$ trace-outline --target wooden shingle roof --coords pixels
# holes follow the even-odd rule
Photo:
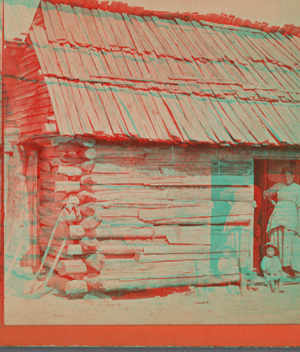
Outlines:
[[[214,18],[219,24],[205,21],[196,14],[179,14],[155,13],[138,8],[129,9],[126,4],[114,3],[108,8],[108,2],[100,4],[89,2],[89,6],[70,6],[59,1],[53,2],[42,2],[29,32],[28,45],[36,53],[43,80],[47,87],[59,133],[63,135],[92,135],[109,139],[131,138],[139,140],[166,141],[173,143],[192,143],[266,145],[300,145],[300,41],[298,29],[293,26],[279,27],[269,27],[265,24],[254,24],[236,22],[232,15],[222,19]],[[233,26],[238,23],[249,27]]]

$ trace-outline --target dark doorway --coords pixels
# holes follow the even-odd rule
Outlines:
[[[254,226],[253,230],[254,236],[254,240],[253,265],[260,274],[260,262],[265,254],[262,249],[263,245],[268,242],[267,228],[269,219],[274,209],[274,204],[270,201],[263,198],[263,192],[267,190],[277,183],[282,182],[281,172],[283,167],[287,166],[293,163],[296,165],[295,176],[294,182],[299,184],[300,166],[300,161],[292,160],[254,160],[254,199],[257,205],[254,216]]]

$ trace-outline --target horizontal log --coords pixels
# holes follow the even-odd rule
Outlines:
[[[95,252],[99,250],[101,246],[101,243],[96,239],[90,239],[86,237],[85,236],[82,240],[81,238],[80,244],[86,251]]]
[[[253,215],[240,215],[238,216],[224,216],[204,217],[178,218],[174,219],[154,220],[142,220],[148,223],[152,223],[156,225],[180,225],[184,226],[193,225],[222,225],[231,226],[248,227],[252,225]]]
[[[216,238],[224,236],[225,233],[232,231],[237,227],[231,226],[224,228],[224,226],[180,226],[176,225],[137,227],[137,228],[129,226],[102,226],[102,223],[101,226],[95,230],[85,231],[85,237],[103,239],[107,238],[111,239],[134,238],[167,238],[170,243],[201,243],[199,244],[209,243],[212,237]],[[248,227],[244,227],[243,232],[250,234],[252,230]],[[71,238],[81,238],[82,234],[78,236],[76,234]]]
[[[83,250],[81,245],[79,244],[73,244],[73,241],[68,239],[64,248],[62,252],[62,256],[65,257],[69,257],[75,255],[81,255],[83,254]],[[49,248],[49,255],[55,255],[59,252],[61,245],[60,241],[57,241],[53,239]],[[40,249],[41,247],[42,251],[46,250],[48,243],[48,239],[44,237],[39,240]]]
[[[251,202],[254,200],[253,191],[253,186],[239,187],[226,187],[208,186],[199,188],[192,187],[170,188],[168,191],[168,200],[172,201],[193,202],[197,202],[200,200],[225,201],[247,202]]]
[[[98,206],[95,212],[97,219],[110,218],[114,219],[121,218],[138,218],[138,209],[135,209],[123,207],[112,207],[108,209],[104,209]]]
[[[70,160],[77,160],[77,162],[89,160],[93,160],[96,156],[96,154],[95,149],[91,148],[84,148],[79,146],[79,150],[75,150],[78,149],[74,147],[74,151],[70,151],[68,150],[66,154],[63,155],[63,159],[67,161]]]
[[[135,255],[135,253],[144,251],[144,246],[140,245],[139,246],[135,246],[113,245],[101,245],[99,252],[100,253],[104,255]]]
[[[51,144],[52,146],[56,146],[61,143],[61,144],[65,143],[64,144],[69,142],[73,140],[75,138],[73,137],[62,136],[59,136],[51,138]]]
[[[64,153],[64,152],[68,152],[78,153],[87,150],[87,149],[85,146],[84,148],[75,141],[77,140],[72,140],[67,143],[61,142],[63,143],[58,143],[57,147],[57,151],[58,150]]]
[[[107,277],[114,278],[115,275],[119,275],[119,278],[137,278],[155,278],[174,277],[197,276],[197,275],[202,276],[209,273],[210,260],[171,261],[167,261],[162,264],[161,262],[138,262],[133,260],[131,261],[118,261],[120,262],[105,261],[100,273],[101,278]]]
[[[88,173],[92,172],[92,169],[93,171],[95,165],[93,160],[88,160],[90,161],[86,161],[80,164],[80,168],[86,173]]]
[[[103,239],[107,238],[116,239],[121,238],[119,239],[126,238],[147,238],[160,237],[156,236],[154,231],[154,227],[144,227],[136,228],[128,226],[123,226],[121,227],[100,227],[96,229],[88,231],[85,232],[85,235],[90,238],[96,238]]]
[[[101,254],[91,254],[85,261],[86,265],[90,266],[89,267],[94,269],[98,271],[102,270],[104,265],[105,260],[105,256]]]
[[[71,274],[78,274],[87,273],[87,267],[83,260],[76,259],[74,260],[62,260],[58,262],[56,269],[59,275],[63,276]]]
[[[192,254],[188,253],[184,254],[153,254],[137,253],[135,256],[135,260],[138,262],[158,262],[177,261],[198,260],[213,260],[222,258],[224,256],[223,252],[221,253],[214,253],[196,254]],[[237,252],[233,251],[232,252],[228,251],[232,256],[236,256]]]
[[[72,176],[78,176],[82,174],[82,169],[76,166],[68,166],[60,165],[52,170],[54,171],[52,172],[57,172],[55,173],[65,175]]]
[[[48,286],[56,289],[60,292],[69,295],[83,294],[88,292],[88,286],[86,281],[82,280],[70,280],[59,275],[55,274],[53,274],[48,283]]]
[[[101,244],[101,248],[99,249],[99,253],[106,255],[121,255],[130,254],[134,255],[138,252],[142,252],[148,254],[178,254],[189,253],[200,254],[220,251],[222,250],[217,248],[212,250],[212,247],[208,245],[148,245],[142,244],[132,245],[113,245]]]
[[[240,279],[238,275],[235,277],[229,276],[222,280],[218,277],[213,276],[208,276],[185,277],[175,278],[151,279],[144,279],[122,280],[117,279],[115,280],[105,280],[98,278],[91,279],[87,280],[87,284],[90,290],[98,290],[101,292],[117,291],[121,290],[130,291],[135,291],[151,289],[167,287],[199,286],[208,286],[217,285],[226,282],[236,282]]]
[[[143,204],[168,204],[167,195],[167,191],[147,190],[142,190],[138,192],[133,191],[129,193],[129,192],[116,191],[106,192],[93,192],[83,191],[78,194],[79,199],[83,202],[97,202],[101,203],[104,202],[114,204],[138,204],[136,205]]]
[[[216,202],[203,201],[203,202],[196,204],[192,206],[172,207],[171,206],[163,208],[147,209],[139,209],[139,219],[145,221],[149,221],[173,219],[191,218],[212,217],[216,217],[225,216],[231,214],[232,206],[230,203],[223,201],[214,201]],[[252,215],[254,210],[253,203],[239,202],[237,207],[235,208],[238,213],[233,215]]]
[[[131,167],[106,163],[95,163],[95,167],[93,168],[92,172],[96,174],[122,174],[134,176],[139,176],[139,177],[148,175],[152,177],[153,176],[162,176],[162,174],[158,166],[150,168],[146,168],[146,164],[144,167],[141,165],[132,165]]]
[[[80,190],[80,182],[74,181],[63,181],[59,182],[55,182],[54,189],[55,192],[64,192],[68,193],[79,192]]]
[[[40,174],[39,179],[42,184],[43,184],[44,180],[45,181],[49,183],[53,183],[57,181],[68,181],[69,179],[69,177],[65,175],[59,175],[53,172],[49,172],[43,171]]]
[[[166,239],[162,238],[151,238],[147,239],[139,238],[134,238],[130,239],[125,239],[127,240],[119,239],[107,239],[99,240],[100,244],[101,244],[100,249],[102,246],[109,245],[115,245],[120,246],[127,247],[131,245],[140,245],[144,246],[156,244],[162,244],[167,245],[168,243]]]
[[[42,201],[43,202],[50,202],[55,203],[57,204],[62,202],[66,196],[66,193],[62,192],[57,193],[53,191],[49,190],[42,190],[39,192],[40,198]]]
[[[65,286],[65,294],[70,295],[70,294],[74,295],[87,293],[88,291],[88,287],[86,282],[82,280],[74,280],[67,282]]]
[[[248,175],[252,174],[253,170],[253,162],[251,161],[219,161],[219,173],[222,174],[241,175]]]
[[[218,186],[246,186],[251,185],[253,181],[251,176],[213,175],[215,176],[171,176],[149,177],[145,177],[143,174],[139,177],[125,177],[122,175],[116,175],[112,177],[108,175],[92,175],[81,176],[81,184],[85,185],[102,184],[117,184],[115,185],[122,184],[136,184],[152,186],[207,186],[211,185]]]
[[[59,291],[63,293],[66,292],[66,287],[68,283],[73,282],[70,279],[62,277],[59,275],[55,273],[53,273],[49,281],[48,282],[47,286],[52,287]]]

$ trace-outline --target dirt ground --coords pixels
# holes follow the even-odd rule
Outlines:
[[[242,294],[238,293],[234,294],[229,293],[226,287],[196,288],[194,293],[189,292],[188,288],[174,289],[167,289],[158,296],[158,291],[123,294],[119,297],[100,294],[96,295],[88,294],[82,299],[70,299],[60,296],[56,290],[42,296],[40,299],[29,299],[24,297],[21,292],[25,279],[13,274],[7,284],[7,292],[5,298],[5,324],[10,325],[81,325],[85,324],[92,325],[102,325],[158,324],[300,324],[300,285],[295,283],[285,284],[283,288],[284,292],[273,294],[265,285],[258,285],[257,291],[251,291],[244,288]]]

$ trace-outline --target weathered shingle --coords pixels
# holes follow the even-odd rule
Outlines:
[[[30,39],[47,86],[60,133],[68,135],[79,134],[96,135],[103,138],[133,138],[138,140],[163,141],[174,143],[199,143],[269,145],[300,145],[298,118],[300,103],[300,40],[288,31],[289,35],[262,31],[254,28],[265,28],[263,24],[248,24],[251,28],[234,27],[223,23],[238,23],[231,17],[213,17],[222,24],[201,21],[197,14],[164,14],[148,12],[139,7],[133,10],[121,3],[93,5],[88,7],[72,6],[56,1],[42,2],[35,18],[43,17],[43,22],[35,21],[30,30]]]

